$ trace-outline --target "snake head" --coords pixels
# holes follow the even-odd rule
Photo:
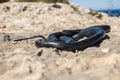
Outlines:
[[[39,39],[35,41],[35,46],[38,48],[42,47],[40,46],[41,44],[46,42],[48,40],[44,39]]]

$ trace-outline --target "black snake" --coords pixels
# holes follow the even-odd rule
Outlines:
[[[59,49],[57,50],[71,51],[75,52],[77,50],[81,50],[96,43],[105,37],[106,33],[110,32],[110,28],[111,29],[109,25],[96,25],[98,26],[94,26],[83,29],[69,30],[64,30],[61,32],[56,32],[49,35],[47,39],[43,38],[44,39],[39,39],[35,41],[35,46],[39,48],[41,47],[54,48]],[[87,39],[79,40],[85,37],[87,37]]]

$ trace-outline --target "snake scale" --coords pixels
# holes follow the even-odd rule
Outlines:
[[[55,48],[59,50],[66,51],[71,51],[75,52],[77,49],[78,51],[83,49],[96,43],[105,37],[106,33],[110,32],[111,29],[109,25],[96,25],[98,26],[93,26],[86,28],[82,29],[70,30],[64,30],[61,32],[57,32],[50,34],[47,38],[47,39],[44,38],[36,40],[35,42],[35,46],[39,48],[44,47],[51,48]],[[86,39],[82,39],[85,37],[86,37]]]

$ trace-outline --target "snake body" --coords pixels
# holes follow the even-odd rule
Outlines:
[[[76,52],[74,51],[79,50],[81,50],[96,43],[105,37],[106,33],[108,33],[110,30],[110,26],[108,25],[97,25],[99,26],[94,26],[83,29],[69,30],[64,30],[61,32],[57,32],[53,33],[48,36],[47,40],[43,39],[39,39],[35,41],[35,43],[36,47],[41,48],[39,47],[55,48],[59,50],[70,51]],[[87,39],[79,40],[82,39],[84,37],[87,37]]]

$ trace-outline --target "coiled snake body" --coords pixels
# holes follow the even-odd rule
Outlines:
[[[97,25],[99,26],[94,26],[87,28],[83,29],[69,30],[64,30],[61,32],[56,32],[49,35],[47,39],[43,38],[45,39],[40,39],[35,41],[35,43],[36,47],[40,48],[41,47],[45,47],[50,48],[48,47],[59,49],[57,50],[71,51],[75,52],[77,50],[81,50],[96,43],[105,37],[106,33],[108,33],[110,30],[110,26],[108,25]],[[79,40],[85,37],[87,37],[87,39]]]

